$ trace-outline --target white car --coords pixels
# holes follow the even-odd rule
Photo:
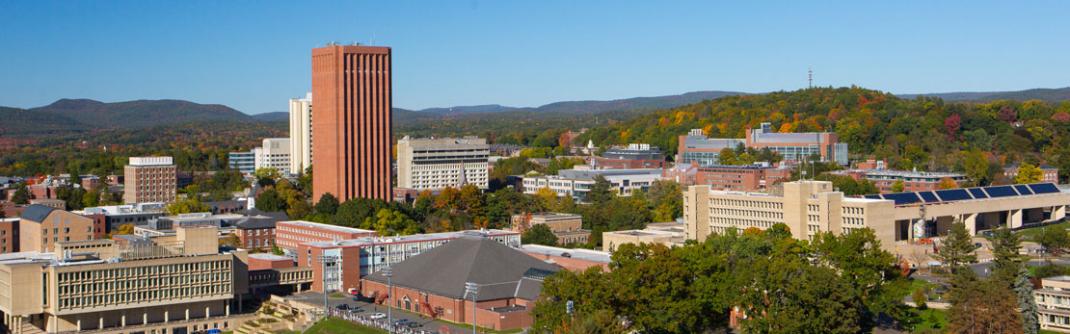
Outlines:
[[[369,316],[370,319],[379,320],[377,319],[382,319],[387,317],[386,314],[382,313],[374,313]]]

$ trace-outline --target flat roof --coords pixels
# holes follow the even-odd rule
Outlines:
[[[261,260],[274,261],[279,261],[288,260],[292,261],[293,259],[289,257],[267,253],[255,253],[247,255],[249,258]]]
[[[509,231],[497,229],[489,229],[484,231],[476,230],[471,230],[448,232],[419,234],[403,236],[383,237],[363,237],[333,242],[311,242],[306,244],[310,246],[327,248],[332,247],[348,247],[361,246],[375,244],[385,244],[404,243],[436,240],[445,239],[454,239],[466,236],[483,236],[492,237],[508,235],[519,235],[518,232]]]
[[[522,245],[521,249],[526,252],[554,256],[562,256],[567,253],[570,258],[587,260],[596,262],[609,263],[611,259],[611,253],[587,249],[581,249],[577,248],[573,249],[541,245],[531,244],[526,245]]]
[[[283,224],[303,227],[324,229],[344,233],[374,233],[376,231],[357,228],[326,224],[300,220],[295,220],[291,221],[280,221],[275,224]]]
[[[1056,276],[1052,277],[1044,278],[1044,280],[1048,280],[1064,282],[1070,282],[1070,276],[1066,275],[1062,275],[1060,276]]]

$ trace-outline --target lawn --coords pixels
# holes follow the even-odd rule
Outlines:
[[[1070,228],[1070,222],[1060,222],[1060,223],[1044,225],[1030,228],[1028,228],[1017,231],[1018,234],[1022,236],[1023,240],[1033,241],[1036,236],[1040,234],[1044,227],[1053,226],[1061,226],[1065,228]]]
[[[359,334],[384,334],[388,332],[386,331],[359,325],[351,322],[335,318],[328,318],[328,319],[320,321],[316,323],[303,333],[306,334],[346,334],[350,333]]]
[[[942,310],[929,308],[922,310],[917,310],[919,322],[914,328],[912,332],[916,333],[923,332],[941,332],[947,327],[947,315],[945,310]]]

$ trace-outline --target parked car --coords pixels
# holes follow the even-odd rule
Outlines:
[[[347,304],[341,304],[336,306],[336,308],[340,310],[346,310],[350,309],[349,305]]]
[[[407,327],[412,328],[417,328],[421,326],[418,322],[414,322],[414,321],[412,322],[408,322],[406,325]]]
[[[376,320],[386,318],[386,314],[382,313],[374,313],[369,316],[370,319],[374,319]]]

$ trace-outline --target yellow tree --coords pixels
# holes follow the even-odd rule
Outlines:
[[[536,197],[542,205],[546,210],[556,210],[558,207],[558,201],[556,193],[548,187],[544,187],[536,190]]]
[[[1038,167],[1028,163],[1022,163],[1018,168],[1017,174],[1014,179],[1014,183],[1021,184],[1036,183],[1041,181],[1043,176],[1043,171]]]
[[[958,188],[958,186],[957,182],[952,179],[948,177],[943,177],[940,181],[937,186],[938,189],[951,189]]]

